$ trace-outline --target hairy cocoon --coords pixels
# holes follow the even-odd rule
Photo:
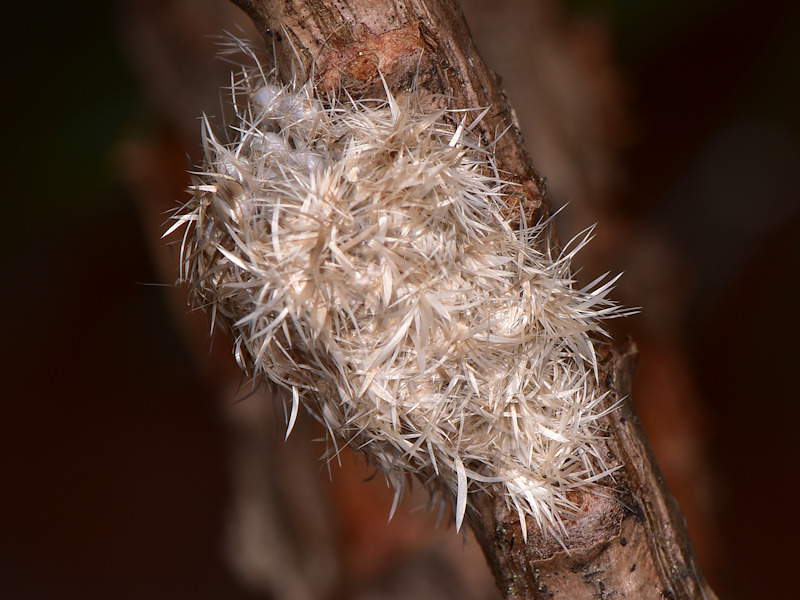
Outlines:
[[[612,282],[576,288],[569,262],[588,237],[555,257],[541,240],[547,224],[510,227],[506,197],[514,191],[495,169],[491,151],[471,134],[481,111],[421,111],[412,95],[384,100],[318,100],[309,84],[282,86],[257,68],[246,70],[234,87],[238,120],[230,127],[231,141],[220,142],[206,122],[204,133],[205,162],[194,178],[190,199],[177,213],[171,231],[184,227],[181,279],[190,284],[196,302],[234,334],[236,360],[250,373],[263,376],[289,392],[289,431],[301,403],[329,430],[332,456],[347,445],[362,453],[390,479],[399,497],[410,474],[450,495],[460,527],[471,491],[490,483],[502,484],[524,527],[526,516],[557,537],[578,510],[569,491],[593,486],[609,472],[597,448],[597,419],[610,409],[597,389],[594,341],[601,319],[621,313],[606,297]]]

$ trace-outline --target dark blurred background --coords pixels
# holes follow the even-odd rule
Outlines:
[[[721,598],[793,598],[798,526],[792,511],[800,403],[797,380],[800,292],[800,4],[787,0],[575,0],[549,5],[573,62],[585,70],[585,89],[559,79],[559,65],[526,54],[537,28],[525,3],[471,1],[464,7],[486,61],[502,75],[555,204],[568,203],[561,236],[599,220],[597,249],[586,271],[626,270],[620,294],[626,304],[644,306],[642,315],[616,325],[615,333],[632,331],[642,350],[636,401],[668,479],[683,505],[708,576]],[[153,245],[158,223],[141,206],[136,160],[163,165],[178,202],[187,153],[196,157],[196,147],[181,147],[208,99],[218,108],[217,63],[185,65],[171,72],[160,62],[148,18],[166,12],[168,3],[140,1],[12,3],[5,8],[2,185],[4,234],[0,240],[3,280],[3,415],[0,432],[0,599],[19,600],[54,598],[258,598],[235,578],[222,555],[224,521],[230,494],[227,429],[220,415],[219,394],[197,361],[173,315]],[[598,99],[599,108],[551,106],[569,125],[549,130],[528,84],[536,77],[578,102]],[[185,27],[209,34],[232,28],[223,10],[203,19],[184,5]],[[568,119],[570,110],[596,113],[585,123]],[[141,141],[159,137],[158,151]]]

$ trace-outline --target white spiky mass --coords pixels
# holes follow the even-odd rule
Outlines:
[[[255,68],[236,82],[237,118],[230,141],[222,143],[205,123],[205,162],[191,189],[191,199],[176,215],[172,231],[186,225],[181,256],[183,280],[190,283],[197,302],[234,333],[236,359],[248,372],[263,375],[289,392],[290,428],[301,402],[328,428],[335,453],[347,445],[363,454],[389,477],[399,495],[409,474],[449,491],[460,527],[470,492],[489,483],[505,485],[509,503],[517,508],[525,531],[525,516],[532,516],[539,526],[557,536],[578,510],[568,492],[589,486],[609,473],[597,448],[597,420],[606,410],[596,380],[595,336],[601,319],[619,312],[606,298],[611,282],[577,290],[569,266],[577,248],[553,257],[542,240],[547,225],[510,227],[508,197],[514,189],[497,175],[491,152],[469,133],[478,112],[424,112],[416,108],[413,93],[403,100],[335,102],[316,99],[310,86],[281,86]]]

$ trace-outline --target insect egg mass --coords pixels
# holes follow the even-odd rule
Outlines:
[[[235,355],[241,367],[282,387],[290,407],[289,431],[302,404],[328,429],[333,454],[348,446],[363,454],[387,476],[399,495],[411,474],[452,498],[457,526],[461,525],[471,491],[490,483],[501,485],[523,524],[528,517],[557,537],[579,508],[569,492],[597,484],[609,471],[598,451],[596,421],[610,408],[597,388],[595,347],[602,320],[623,312],[605,298],[614,280],[578,289],[571,275],[570,261],[589,235],[566,251],[550,251],[545,240],[548,224],[510,226],[508,196],[515,192],[495,167],[492,152],[473,133],[482,111],[422,111],[412,93],[379,101],[319,99],[310,84],[284,86],[257,68],[245,69],[235,86],[237,116],[225,142],[204,123],[204,163],[194,176],[190,199],[175,215],[171,230],[183,230],[181,279],[190,285],[194,300],[235,336]]]

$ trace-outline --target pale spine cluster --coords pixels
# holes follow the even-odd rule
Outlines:
[[[170,232],[185,226],[181,255],[181,279],[190,284],[197,303],[235,335],[235,356],[242,367],[279,385],[290,394],[289,432],[302,403],[329,429],[332,455],[347,445],[367,456],[394,484],[399,499],[409,474],[451,492],[458,526],[463,519],[470,491],[489,484],[504,484],[508,501],[517,510],[524,529],[527,515],[557,538],[579,510],[569,492],[591,486],[610,472],[598,449],[597,420],[610,409],[598,389],[594,336],[601,332],[598,321],[621,312],[606,297],[612,282],[576,289],[569,263],[588,235],[572,249],[553,257],[542,239],[547,225],[509,226],[507,196],[515,190],[496,173],[491,152],[470,134],[480,118],[479,112],[420,111],[413,95],[381,101],[319,101],[310,85],[283,86],[257,68],[246,70],[234,87],[237,118],[229,143],[220,141],[205,122],[203,167],[194,177],[190,200],[177,212]]]

